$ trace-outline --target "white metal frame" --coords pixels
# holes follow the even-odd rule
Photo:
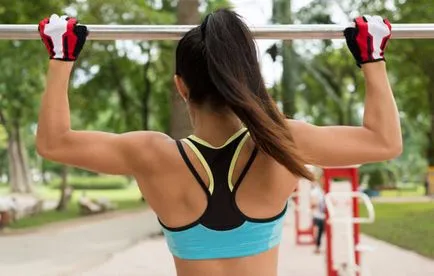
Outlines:
[[[346,229],[346,233],[351,233],[353,228],[353,224],[372,223],[375,221],[375,212],[374,207],[369,197],[365,194],[361,192],[330,192],[325,195],[325,201],[327,209],[329,213],[329,219],[326,223],[335,224],[343,224]],[[349,199],[356,198],[361,199],[366,207],[368,212],[368,217],[336,217],[336,211],[333,200],[337,198],[345,198]],[[366,271],[362,271],[361,267],[356,264],[355,255],[349,253],[346,265],[347,265],[345,269],[339,267],[335,267],[336,271],[340,271],[340,275],[351,276],[356,276],[357,274],[363,272],[365,276],[369,273]],[[348,252],[355,252],[356,250],[360,251],[361,245],[359,244],[355,245],[352,235],[346,235],[347,239],[347,248]]]

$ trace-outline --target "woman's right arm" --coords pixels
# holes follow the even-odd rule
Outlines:
[[[341,126],[320,127],[299,121],[293,120],[289,120],[290,127],[296,145],[303,157],[311,164],[321,166],[343,166],[388,160],[399,156],[402,150],[402,141],[399,114],[388,79],[386,69],[385,62],[368,63],[361,66],[365,77],[366,87],[365,108],[363,121],[363,125],[359,127]]]
[[[293,120],[289,121],[290,126],[296,146],[306,161],[313,165],[326,166],[343,166],[388,160],[396,157],[402,153],[402,141],[399,115],[387,75],[384,53],[388,41],[391,36],[391,25],[389,21],[378,16],[363,16],[354,20],[355,26],[346,29],[344,33],[348,46],[357,63],[361,67],[365,77],[366,87],[365,105],[363,125],[359,127],[342,126],[320,127]]]

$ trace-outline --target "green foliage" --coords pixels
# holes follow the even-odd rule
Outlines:
[[[95,129],[114,132],[150,129],[168,132],[169,126],[174,54],[176,42],[165,41],[88,41],[75,67],[70,94],[73,128],[78,129]],[[430,57],[434,51],[434,44],[428,40],[393,40],[389,45],[387,56],[390,77],[401,113],[404,142],[404,152],[400,158],[389,162],[361,167],[364,174],[371,174],[371,186],[419,181],[429,163],[434,165],[434,62]],[[319,42],[302,42],[302,48],[296,42],[291,57],[285,66],[291,72],[291,79],[284,80],[270,91],[276,99],[295,97],[296,116],[320,125],[344,124],[357,125],[361,123],[364,87],[362,76],[355,65],[352,57],[344,45],[326,40]],[[5,117],[5,122],[0,122],[0,175],[7,172],[7,132],[12,127],[20,128],[28,151],[32,167],[59,174],[61,166],[55,163],[43,161],[36,155],[33,140],[40,94],[44,86],[44,77],[47,58],[46,51],[40,41],[0,41],[1,56],[0,65],[4,69],[0,75],[0,116]],[[58,0],[35,1],[30,5],[27,1],[3,0],[0,4],[0,24],[34,23],[53,12],[60,13],[67,11],[85,24],[175,24],[178,1],[168,0],[157,1],[111,0]],[[276,0],[283,8],[275,11],[274,22],[317,23],[332,23],[332,2],[351,18],[365,13],[378,14],[391,18],[395,22],[430,22],[434,8],[430,0],[413,1],[395,0],[395,8],[391,9],[380,0],[354,0],[340,1],[314,0],[294,15],[286,13],[291,2]],[[221,7],[228,7],[230,0],[202,0],[200,9],[204,14]],[[76,168],[71,174],[93,175]],[[283,89],[281,85],[285,84],[292,87]],[[285,54],[276,47],[277,54]],[[431,144],[431,153],[426,157]],[[291,64],[299,65],[291,68]]]
[[[71,108],[74,114],[73,119],[73,125],[79,127],[96,128],[104,131],[119,132],[146,129],[152,129],[166,131],[168,127],[169,115],[168,116],[169,97],[172,86],[172,66],[174,43],[170,42],[138,41],[88,41],[80,57],[78,66],[74,76],[74,82],[71,100]],[[90,1],[85,5],[77,4],[73,5],[80,16],[81,22],[88,24],[175,24],[175,8],[170,1],[163,1],[161,8],[153,1]]]
[[[398,158],[390,162],[363,166],[361,170],[364,175],[370,175],[370,188],[385,185],[404,185],[408,182],[419,182],[425,173],[428,162],[425,158],[427,151],[429,164],[434,164],[434,90],[433,59],[426,58],[434,51],[432,40],[392,40],[389,44],[386,56],[388,64],[389,75],[400,111],[404,143],[404,153]],[[306,119],[317,125],[333,125],[337,124],[352,125],[360,125],[362,120],[364,89],[364,81],[344,43],[331,43],[324,42],[303,42],[303,46],[297,49],[299,53],[299,60],[303,67],[302,84],[297,87],[296,97],[297,117]],[[312,0],[310,4],[295,14],[295,21],[302,23],[331,23],[331,12],[338,7],[348,16],[348,20],[363,14],[378,14],[388,18],[397,23],[422,23],[431,22],[434,6],[427,1],[396,1],[394,10],[383,1],[360,0],[334,1],[332,10],[332,1],[320,0]],[[431,151],[427,150],[431,144]],[[305,49],[315,49],[310,51]]]
[[[40,60],[47,60],[47,55],[40,41],[14,41],[2,40],[0,43],[0,50],[2,54],[0,61],[0,66],[5,69],[0,76],[0,111],[5,121],[4,127],[7,129],[11,127],[15,124],[22,126],[28,124],[34,120],[37,111],[35,103],[38,101],[38,95],[43,89],[43,84],[45,69],[45,63]],[[60,12],[62,7],[69,1],[46,1],[38,5],[31,5],[22,1],[5,0],[0,3],[0,24],[27,24],[31,22],[35,23],[35,18],[41,19],[47,16],[47,10],[54,12]]]
[[[360,172],[361,174],[361,178],[362,178],[367,174],[369,175],[368,186],[369,189],[378,190],[380,187],[389,186],[391,183],[390,175],[387,172],[387,167],[386,167],[384,162],[380,164],[370,164],[362,167]]]
[[[364,224],[360,227],[364,233],[406,249],[413,251],[430,258],[434,259],[434,239],[430,238],[434,232],[434,225],[432,222],[434,219],[434,203],[431,202],[427,203],[398,203],[394,204],[378,203],[374,204],[376,216],[376,221],[372,224]],[[360,216],[365,216],[363,208]]]
[[[110,176],[104,177],[100,176],[98,177],[72,177],[68,178],[68,185],[69,185],[76,190],[110,190],[123,189],[127,188],[128,184],[128,180],[126,177],[116,176]],[[61,179],[57,179],[52,181],[49,186],[54,189],[59,189],[61,184]]]
[[[33,138],[33,133],[28,133],[31,126],[36,121],[37,111],[39,104],[39,98],[44,86],[44,81],[45,69],[48,59],[45,48],[39,40],[30,41],[21,40],[21,41],[0,40],[0,51],[2,54],[0,61],[0,65],[3,69],[0,75],[0,124],[6,133],[6,138],[13,141],[21,148],[25,148],[23,145],[29,136]],[[46,11],[60,13],[62,10],[70,1],[42,1],[29,3],[28,1],[5,0],[0,2],[0,24],[21,24],[38,23],[34,21],[49,16]],[[13,168],[9,173],[12,190],[24,192],[30,190],[31,181],[23,181],[26,183],[18,183],[16,179],[19,172],[27,173],[28,166],[27,162],[28,151],[18,151],[13,161],[4,162],[7,156],[6,152],[1,148],[5,145],[0,141],[0,175],[4,174],[5,168]]]
[[[233,6],[230,0],[206,0],[201,3],[206,5],[206,7],[205,11],[202,15],[203,18],[206,14],[207,14],[222,8],[232,8]]]
[[[1,124],[0,126],[0,150],[5,150],[7,147],[7,135],[5,130],[3,126]]]
[[[302,77],[304,85],[298,86],[298,93],[303,96],[297,99],[300,114],[312,116],[313,123],[321,125],[333,125],[337,124],[344,125],[358,125],[361,121],[360,107],[363,98],[364,88],[363,82],[359,73],[356,68],[352,57],[346,48],[328,48],[323,52],[313,57],[313,60],[305,60],[303,63],[304,71]]]

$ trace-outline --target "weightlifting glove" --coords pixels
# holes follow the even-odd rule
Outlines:
[[[88,33],[86,25],[77,25],[77,20],[74,18],[70,18],[64,15],[60,17],[54,13],[50,18],[46,18],[40,21],[38,29],[42,40],[47,48],[50,58],[51,59],[66,61],[74,61],[78,58],[79,54],[83,47]]]
[[[389,21],[378,16],[365,16],[354,19],[355,27],[351,27],[344,30],[344,34],[347,44],[359,67],[363,64],[372,62],[385,61],[384,53],[387,43],[391,36],[391,25]]]

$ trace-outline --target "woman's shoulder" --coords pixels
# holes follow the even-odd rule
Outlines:
[[[130,157],[136,160],[138,164],[151,164],[165,156],[174,149],[176,144],[174,139],[168,135],[164,133],[155,131],[135,131],[127,134],[128,136],[128,153]]]

